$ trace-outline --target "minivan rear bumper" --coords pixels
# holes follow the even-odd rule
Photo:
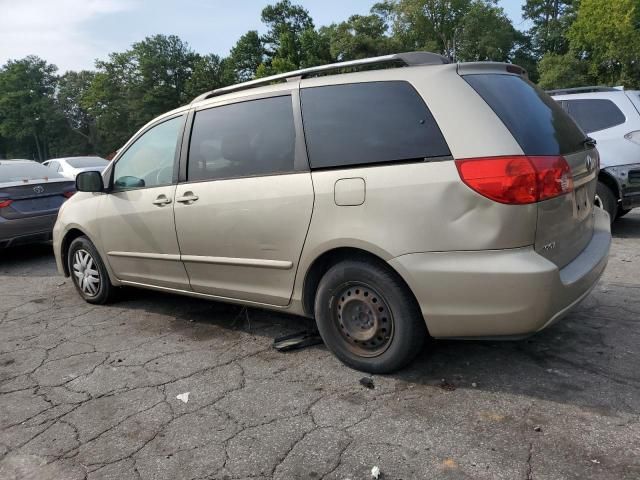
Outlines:
[[[606,267],[611,240],[609,217],[603,210],[594,208],[594,230],[592,239],[578,256],[562,269],[540,255],[531,247],[502,250],[415,253],[396,257],[389,262],[403,277],[416,296],[431,335],[438,338],[483,337],[523,337],[543,329],[561,318],[589,294]]]

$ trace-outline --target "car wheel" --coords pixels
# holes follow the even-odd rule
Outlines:
[[[408,364],[420,351],[427,335],[426,326],[417,303],[407,287],[397,274],[385,266],[362,260],[351,260],[338,263],[329,269],[321,279],[315,301],[315,314],[319,332],[327,347],[345,364],[355,369],[372,373],[390,373]]]
[[[67,258],[69,271],[75,287],[82,298],[89,303],[96,304],[105,304],[113,299],[115,288],[111,283],[105,266],[95,247],[87,237],[82,236],[73,240],[70,246]]]
[[[618,210],[618,205],[617,200],[614,194],[608,186],[602,182],[598,182],[596,192],[596,197],[594,201],[594,205],[605,210],[609,214],[611,223],[616,219]]]

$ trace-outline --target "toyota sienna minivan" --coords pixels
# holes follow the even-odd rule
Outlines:
[[[58,271],[71,278],[79,294],[89,303],[106,304],[118,286],[132,286],[283,311],[314,318],[325,344],[345,364],[364,371],[383,373],[405,366],[421,348],[427,335],[437,338],[522,338],[555,323],[590,292],[606,266],[611,237],[608,214],[593,206],[599,166],[598,153],[593,143],[553,99],[533,85],[519,66],[491,62],[454,64],[436,54],[419,51],[306,69],[207,92],[188,105],[155,118],[132,137],[102,174],[90,171],[77,175],[77,193],[62,206],[53,235]]]

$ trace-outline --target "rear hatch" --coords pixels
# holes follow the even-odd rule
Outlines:
[[[3,162],[0,166],[0,217],[9,220],[55,214],[66,199],[75,192],[75,182],[65,178],[50,169],[34,162]]]
[[[510,131],[527,157],[563,157],[569,165],[574,188],[568,193],[538,203],[537,223],[534,249],[561,268],[569,263],[584,249],[591,239],[594,225],[593,212],[599,160],[597,151],[582,131],[554,100],[521,75],[507,73],[506,69],[502,71],[492,72],[480,69],[477,74],[472,69],[462,77],[487,103]]]

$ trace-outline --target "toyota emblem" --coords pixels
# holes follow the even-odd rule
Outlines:
[[[591,156],[589,155],[586,156],[585,164],[587,171],[589,171],[590,172],[593,168],[593,160]]]
[[[43,186],[38,185],[38,186],[33,187],[33,191],[38,194],[40,194],[44,192],[45,190]]]

